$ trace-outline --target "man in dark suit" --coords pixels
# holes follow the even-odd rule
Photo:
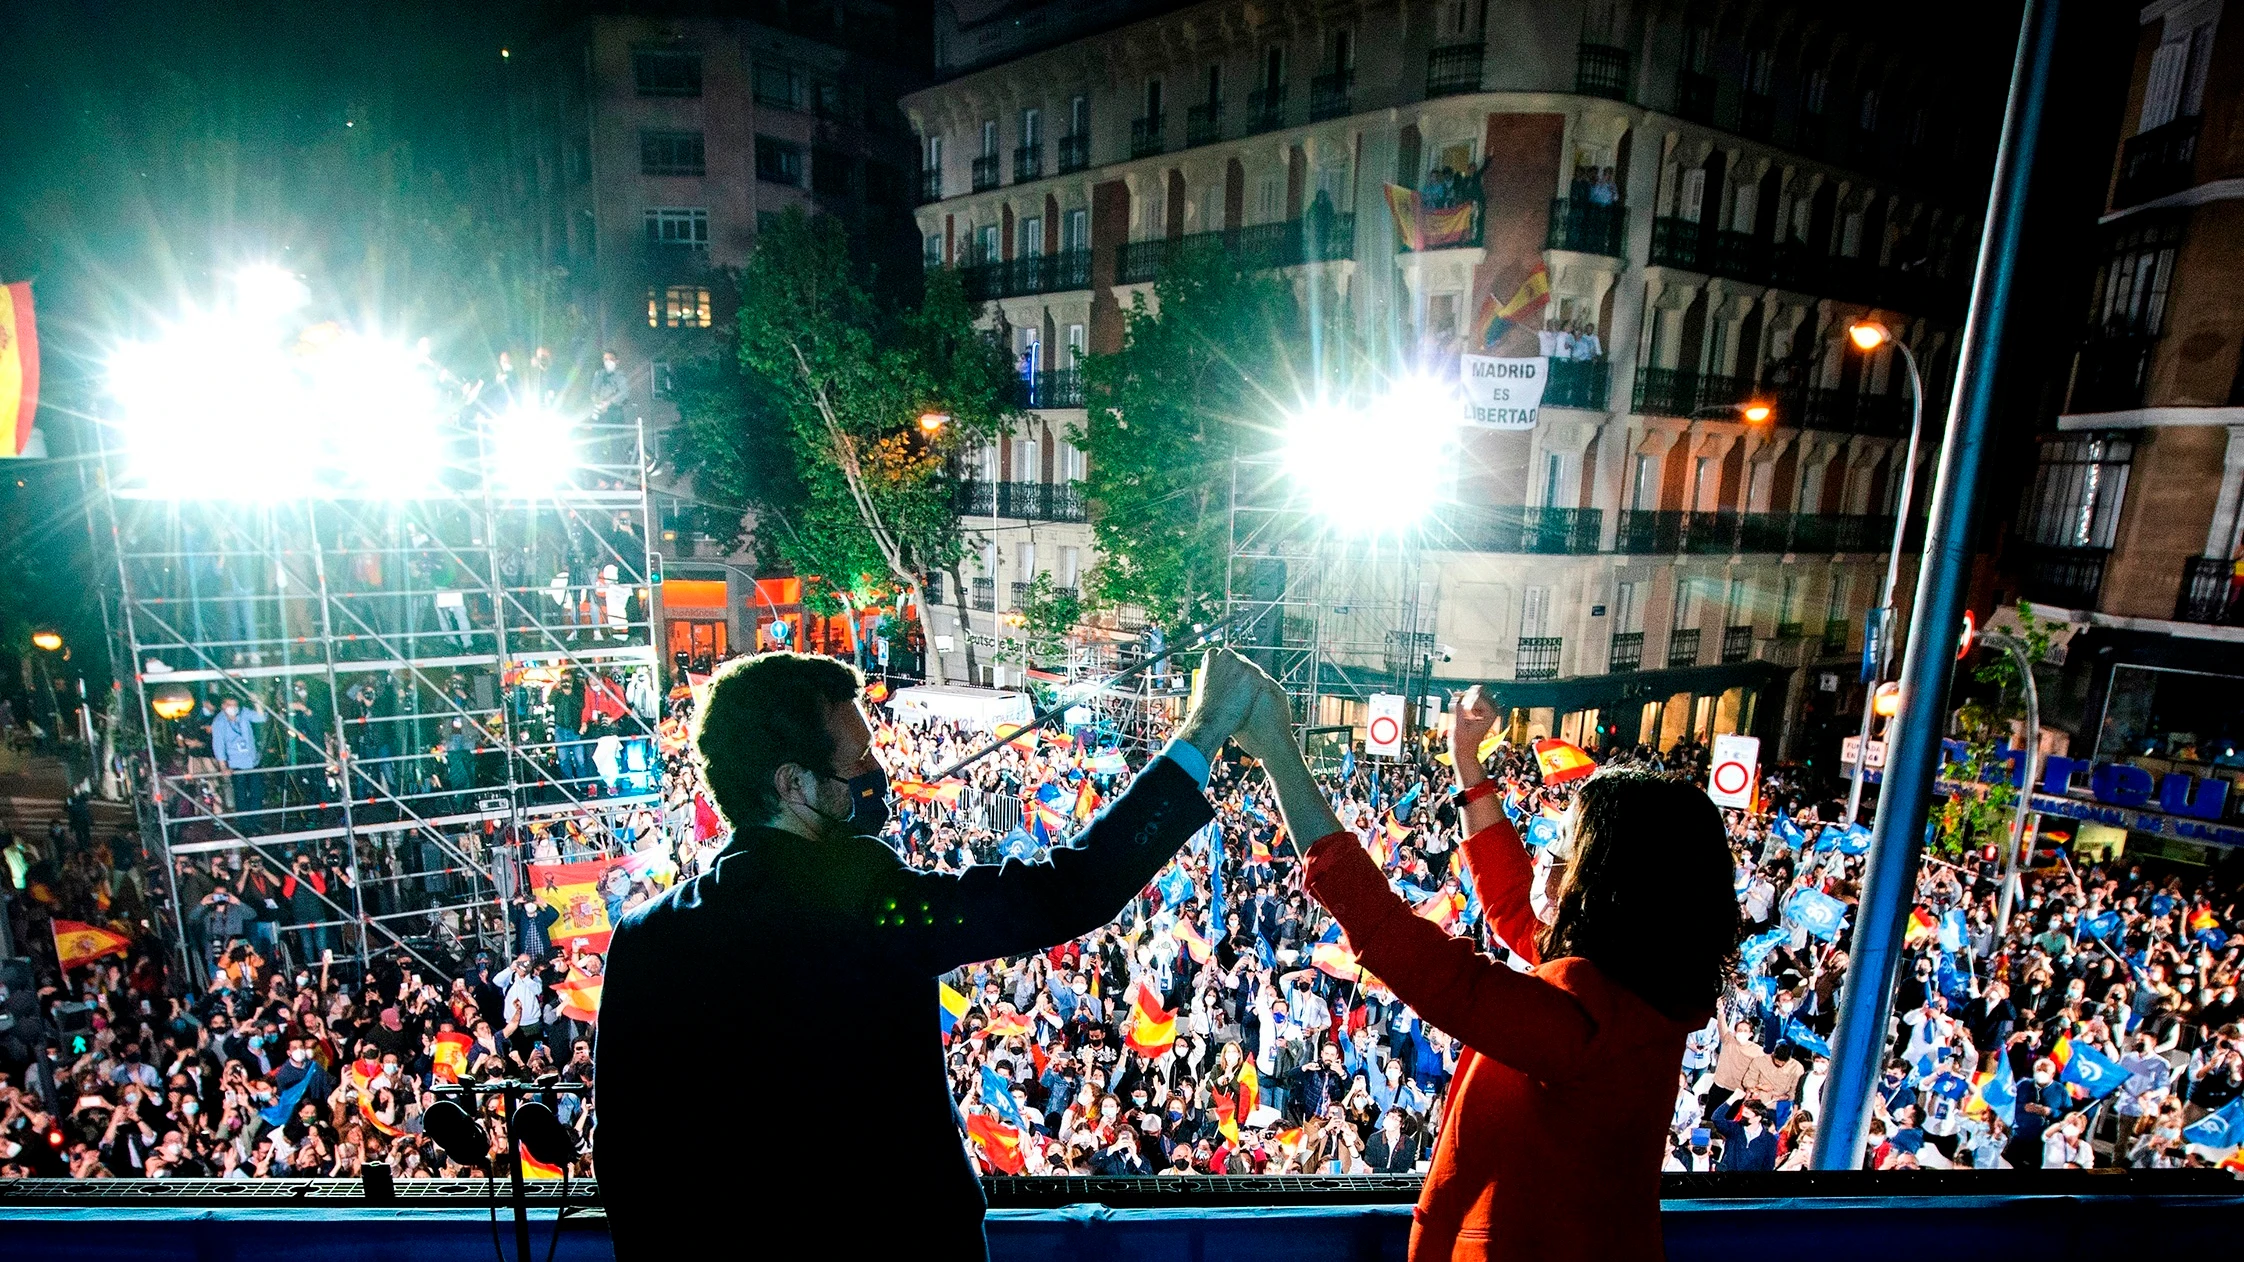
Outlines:
[[[675,1257],[742,1230],[799,1255],[985,1258],[983,1196],[964,1147],[944,1068],[936,979],[965,964],[1042,949],[1104,925],[1213,814],[1202,792],[1209,764],[1255,702],[1255,675],[1237,656],[1210,653],[1190,713],[1169,747],[1075,841],[1042,864],[977,865],[962,875],[913,870],[875,836],[886,817],[886,785],[857,696],[862,678],[836,660],[777,652],[735,661],[717,674],[696,720],[695,745],[708,787],[735,832],[712,869],[627,916],[613,934],[605,976],[597,1049],[601,1193],[620,1262]],[[878,1100],[879,1178],[852,1162],[847,1149],[863,1140],[841,1108],[847,1100]],[[797,1035],[814,1027],[820,1040],[845,1040],[845,1056],[808,1056]]]

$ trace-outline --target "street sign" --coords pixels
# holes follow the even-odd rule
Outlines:
[[[1851,778],[1862,741],[1860,734],[1846,736],[1842,743],[1841,764],[1848,769],[1847,773]],[[1864,765],[1867,770],[1882,770],[1885,764],[1885,741],[1873,738],[1869,743],[1867,761]]]
[[[1757,774],[1759,742],[1756,737],[1737,735],[1717,735],[1714,741],[1713,756],[1708,795],[1717,806],[1743,810],[1751,805]]]
[[[1366,755],[1382,757],[1400,757],[1403,751],[1403,725],[1404,697],[1393,694],[1374,694],[1367,700]]]

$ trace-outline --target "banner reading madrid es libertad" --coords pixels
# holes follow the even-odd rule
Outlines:
[[[1522,430],[1535,428],[1547,375],[1547,359],[1540,357],[1515,358],[1463,355],[1460,375],[1464,394],[1466,423],[1478,427],[1506,430]]]

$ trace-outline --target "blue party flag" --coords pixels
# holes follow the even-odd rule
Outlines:
[[[2084,919],[2083,928],[2093,938],[2100,940],[2108,940],[2121,924],[2121,917],[2119,911],[2108,909]]]
[[[1859,856],[1867,853],[1870,847],[1871,837],[1871,830],[1859,822],[1847,826],[1840,834],[1838,848],[1841,853],[1848,856]]]
[[[279,1092],[274,1103],[260,1111],[260,1116],[269,1126],[276,1127],[284,1126],[296,1110],[310,1084],[313,1074],[308,1070],[290,1087]]]
[[[1523,840],[1528,847],[1539,849],[1546,848],[1559,840],[1559,831],[1557,822],[1546,816],[1539,814],[1528,823]]]
[[[1847,917],[1847,904],[1815,889],[1804,888],[1794,892],[1784,905],[1783,914],[1784,921],[1802,929],[1814,936],[1828,942],[1837,941]]]
[[[981,1068],[982,1098],[985,1107],[1017,1130],[1026,1132],[1028,1128],[1025,1119],[1012,1095],[1010,1083],[991,1066],[986,1064]]]
[[[2051,1059],[2059,1063],[2059,1080],[2077,1089],[2076,1094],[2089,1099],[2100,1099],[2118,1089],[2130,1075],[2116,1063],[2089,1045],[2072,1041],[2068,1036],[2061,1036],[2052,1050]]]
[[[1965,921],[1964,914],[1960,908],[1952,908],[1943,914],[1938,931],[1938,942],[1943,951],[1956,952],[1964,950]]]
[[[2244,1096],[2241,1096],[2183,1129],[2181,1134],[2191,1153],[2216,1161],[2224,1161],[2244,1145]]]
[[[1796,1015],[1786,1021],[1783,1031],[1784,1040],[1812,1055],[1827,1057],[1832,1053],[1828,1041],[1805,1025]]]
[[[1806,841],[1806,836],[1793,820],[1788,817],[1779,817],[1772,827],[1772,831],[1777,838],[1788,846],[1796,850],[1801,848]]]
[[[1341,766],[1341,776],[1344,781],[1352,777],[1356,766],[1355,756],[1352,747],[1344,750]]]
[[[2016,1100],[2015,1081],[2006,1055],[1997,1055],[1995,1070],[1977,1075],[1974,1086],[1976,1102],[1983,1106],[2006,1125],[2013,1124]],[[1971,1108],[1971,1102],[1967,1101],[1967,1109]]]
[[[1740,947],[1740,962],[1748,970],[1756,969],[1768,955],[1789,938],[1791,932],[1781,925],[1746,940]]]
[[[1001,859],[1014,860],[1026,863],[1033,860],[1036,843],[1028,832],[1017,826],[1008,832],[1000,842],[998,848]]]
[[[1156,884],[1164,907],[1172,909],[1185,902],[1192,892],[1191,878],[1180,865],[1172,864]]]

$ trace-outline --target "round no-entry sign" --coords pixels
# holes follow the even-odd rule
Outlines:
[[[1736,761],[1727,761],[1714,766],[1712,773],[1712,784],[1717,791],[1724,794],[1739,794],[1745,792],[1751,780],[1752,770],[1746,764]]]
[[[1398,721],[1391,717],[1383,715],[1372,719],[1368,725],[1367,733],[1369,746],[1391,746],[1400,742],[1400,731]]]

